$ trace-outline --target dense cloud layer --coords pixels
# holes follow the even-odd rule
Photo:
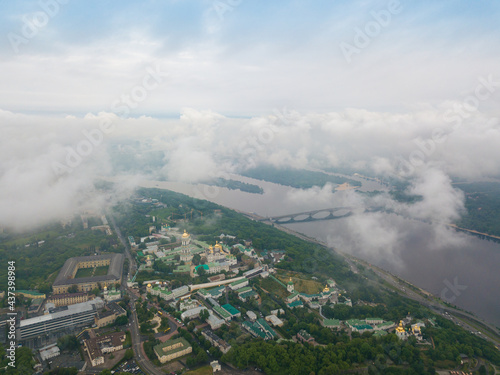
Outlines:
[[[247,119],[228,118],[214,112],[185,109],[180,119],[161,120],[148,117],[122,119],[111,113],[88,114],[82,118],[31,116],[2,111],[0,115],[2,132],[0,186],[0,225],[21,227],[68,216],[85,206],[101,206],[104,199],[93,192],[93,183],[98,177],[123,174],[187,182],[196,182],[222,176],[264,163],[301,168],[325,168],[346,167],[412,181],[409,193],[421,195],[424,199],[411,205],[400,205],[385,194],[369,201],[354,194],[349,203],[363,206],[382,205],[408,217],[442,223],[448,223],[459,218],[463,209],[463,195],[451,185],[450,176],[466,178],[498,177],[500,168],[500,127],[493,117],[475,110],[458,121],[446,121],[454,104],[449,103],[441,108],[427,108],[410,111],[406,114],[370,112],[351,108],[341,112],[302,114],[282,109],[266,116]],[[309,202],[313,199],[327,203],[332,192],[329,186],[294,193],[290,200]],[[356,227],[365,227],[368,232],[371,226],[365,217]],[[385,238],[395,238],[389,230]]]

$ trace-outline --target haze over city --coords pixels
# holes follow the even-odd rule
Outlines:
[[[478,299],[485,303],[474,312],[498,326],[499,306],[498,246],[485,240],[499,241],[497,194],[483,189],[500,183],[500,35],[498,26],[500,3],[483,1],[295,1],[213,0],[119,1],[32,0],[0,3],[0,228],[7,233],[25,233],[55,222],[64,222],[82,212],[105,210],[132,199],[138,187],[165,188],[266,218],[336,207],[349,207],[346,218],[318,223],[287,223],[286,227],[391,271],[438,295],[448,280],[459,276],[468,289],[456,302],[461,308],[472,309]],[[292,170],[322,172],[360,182],[344,189],[331,181],[298,186],[255,175],[260,168],[272,168],[274,175]],[[262,189],[261,195],[214,185],[219,180],[241,181]],[[113,182],[111,192],[98,186]],[[487,194],[488,204],[480,204],[481,194]]]

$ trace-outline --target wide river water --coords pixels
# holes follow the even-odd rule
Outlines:
[[[500,244],[491,242],[443,228],[437,229],[429,224],[384,213],[365,213],[340,219],[290,224],[285,225],[291,229],[323,241],[345,253],[349,253],[378,266],[414,284],[459,306],[496,325],[500,325]],[[326,208],[343,206],[352,199],[352,192],[339,191],[332,194],[330,189],[313,189],[303,190],[237,176],[239,180],[259,185],[264,189],[264,194],[252,194],[229,189],[160,181],[141,181],[140,186],[163,188],[183,193],[198,198],[206,199],[227,207],[247,212],[252,212],[265,217],[284,215]],[[384,190],[385,188],[374,181],[360,180],[363,184],[361,191]]]

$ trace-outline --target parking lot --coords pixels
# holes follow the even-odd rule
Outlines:
[[[130,361],[125,362],[118,367],[115,371],[116,372],[125,372],[133,374],[144,374],[144,372],[142,371],[134,360],[130,360]],[[114,373],[113,370],[112,373]]]

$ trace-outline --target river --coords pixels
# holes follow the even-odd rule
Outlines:
[[[500,326],[500,245],[448,229],[442,228],[438,230],[429,224],[385,213],[365,213],[341,219],[290,224],[285,224],[289,228],[328,243],[330,245],[374,264],[430,292],[435,294],[464,309],[470,311],[489,322]],[[163,188],[183,193],[198,198],[206,199],[227,207],[247,212],[253,212],[264,217],[277,216],[325,208],[344,206],[353,196],[351,192],[341,191],[333,193],[328,189],[298,189],[238,176],[237,179],[261,186],[264,190],[264,194],[251,194],[236,190],[162,181],[142,181],[141,186]],[[358,179],[363,183],[361,191],[384,190],[386,188],[376,182]]]

